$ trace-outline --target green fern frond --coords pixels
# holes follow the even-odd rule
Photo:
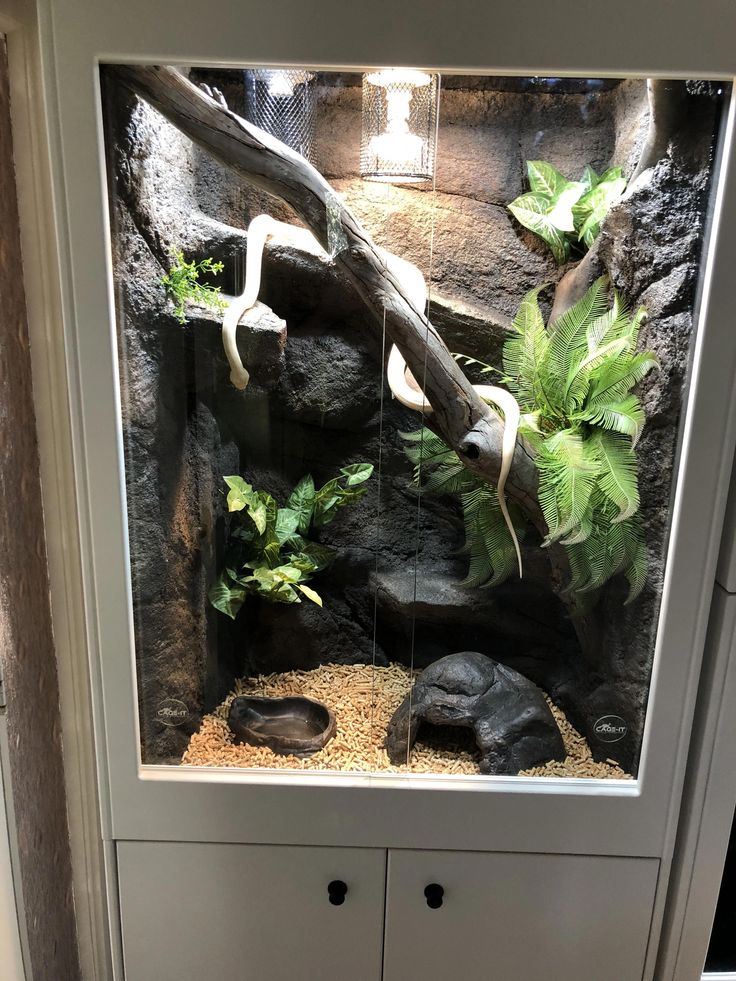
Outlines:
[[[613,302],[611,308],[591,322],[587,331],[587,348],[590,353],[609,341],[626,338],[631,342],[633,321],[628,306],[618,292],[614,289]]]
[[[532,289],[525,294],[520,304],[511,326],[511,330],[523,335],[530,330],[544,329],[544,320],[538,302],[539,293],[545,289],[548,284],[543,284],[542,286]]]
[[[452,451],[445,446],[440,450],[433,452],[424,445],[424,444],[405,447],[405,452],[409,460],[416,466],[422,466],[426,467],[446,462],[451,462],[455,455]]]
[[[590,571],[590,576],[587,583],[577,591],[581,592],[590,592],[600,588],[617,573],[621,570],[626,558],[624,539],[620,525],[603,525],[599,527],[583,546],[588,560]]]
[[[503,364],[509,387],[519,403],[522,409],[532,411],[541,404],[551,410],[544,389],[544,380],[549,349],[549,340],[537,299],[540,289],[535,289],[526,294],[512,325],[514,335],[505,343],[503,351]]]
[[[414,432],[408,433],[399,433],[403,440],[411,445],[404,447],[406,455],[413,464],[422,468],[427,468],[447,462],[457,460],[456,454],[446,445],[442,439],[429,429],[425,427]]]
[[[452,356],[457,362],[462,364],[466,367],[476,367],[480,369],[480,374],[494,373],[502,376],[503,372],[488,363],[473,357],[459,353],[452,353]]]
[[[638,340],[640,329],[647,316],[647,312],[645,306],[640,306],[635,312],[629,324],[628,333],[631,352],[635,352]]]
[[[633,518],[621,524],[626,550],[626,563],[623,572],[629,584],[629,592],[624,605],[632,603],[641,593],[646,583],[648,568],[648,558],[640,521]]]
[[[469,587],[490,587],[500,584],[515,571],[517,564],[515,548],[504,519],[495,492],[486,484],[482,484],[461,496],[466,536],[465,551],[469,556],[468,574],[462,584]]]
[[[554,434],[546,439],[542,445],[536,461],[540,475],[539,500],[549,531],[547,543],[553,542],[580,526],[586,516],[598,474],[598,459],[590,450],[579,433],[569,429]]]
[[[422,493],[429,494],[443,494],[462,493],[477,485],[478,478],[466,469],[463,463],[453,454],[455,458],[454,462],[445,462],[430,474],[421,486]]]
[[[625,354],[618,357],[612,363],[601,366],[591,384],[586,402],[588,408],[623,400],[633,388],[653,369],[659,367],[659,361],[652,352],[642,352],[631,356]]]
[[[574,594],[576,607],[590,608],[600,588],[615,576],[623,575],[629,583],[628,602],[632,602],[646,585],[647,554],[638,513],[640,505],[635,448],[646,420],[642,406],[633,389],[659,363],[652,352],[635,350],[645,311],[641,307],[632,315],[621,295],[614,293],[609,306],[606,279],[602,277],[569,311],[546,329],[538,303],[539,289],[530,291],[523,299],[503,351],[504,380],[519,402],[521,413],[519,432],[533,454],[539,477],[538,501],[549,530],[543,545],[559,542],[569,558],[571,577],[567,590]],[[497,585],[517,568],[513,543],[499,506],[496,489],[466,469],[459,457],[434,433],[421,431],[405,435],[407,450],[424,493],[459,495],[463,512],[468,573],[464,584],[476,587]],[[456,356],[467,365],[484,370],[492,366],[469,356]],[[518,512],[513,520],[519,534],[524,530]]]
[[[596,372],[601,366],[614,360],[628,348],[628,342],[626,338],[619,338],[610,341],[587,353],[577,365],[572,365],[568,374],[565,387],[565,409],[568,414],[583,405]]]
[[[611,520],[613,524],[621,522],[632,516],[638,510],[640,502],[636,466],[636,459],[629,442],[624,438],[614,433],[598,430],[589,441],[594,453],[600,461],[599,486],[603,494],[620,512]]]
[[[597,426],[605,430],[630,437],[632,449],[636,446],[642,431],[645,421],[645,415],[637,395],[629,394],[623,401],[593,405],[584,409],[572,416],[573,421],[585,422],[593,426]]]
[[[592,514],[585,514],[578,526],[566,537],[561,539],[561,545],[570,546],[582,544],[589,539],[594,530],[593,518]]]
[[[593,574],[590,565],[588,551],[583,545],[577,544],[571,544],[566,549],[571,572],[571,580],[564,592],[571,593],[582,593],[591,580]]]
[[[550,371],[562,377],[566,377],[574,360],[575,352],[584,349],[586,342],[586,333],[591,323],[596,321],[604,312],[607,306],[607,296],[608,278],[604,276],[596,280],[583,297],[550,325]]]

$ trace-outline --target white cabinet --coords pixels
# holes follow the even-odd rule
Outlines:
[[[345,849],[189,843],[119,842],[118,861],[125,981],[184,981],[188,979],[226,978],[230,981],[285,981],[293,976],[305,981],[381,981],[386,851],[373,849]],[[327,886],[336,881],[346,883],[347,892],[341,905],[332,905]]]
[[[224,976],[233,981],[283,981],[297,974],[301,981],[441,981],[456,977],[466,981],[606,981],[641,981],[658,869],[657,860],[577,856],[398,850],[385,850],[187,843],[120,842],[118,855],[125,981],[180,981],[184,978]],[[330,903],[329,885],[338,882],[348,886],[342,905]]]
[[[383,981],[445,981],[450,978],[478,981],[640,981],[643,972],[659,863],[655,860],[604,857],[397,850],[389,852],[384,972]],[[432,883],[443,888],[441,907],[430,907],[423,890]]]

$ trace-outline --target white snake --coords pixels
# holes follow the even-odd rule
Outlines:
[[[267,239],[279,233],[290,244],[305,251],[322,250],[316,239],[308,230],[286,223],[277,221],[264,213],[253,219],[248,226],[247,239],[245,280],[244,293],[234,298],[225,311],[222,328],[223,345],[231,369],[230,378],[236,388],[243,390],[247,387],[250,376],[243,364],[237,348],[236,337],[237,328],[243,316],[257,304],[261,281],[262,256]]]
[[[277,234],[283,240],[305,251],[316,252],[322,251],[315,237],[308,230],[276,220],[262,213],[250,222],[247,233],[246,280],[244,292],[232,300],[225,312],[222,327],[223,345],[231,369],[230,378],[236,388],[244,391],[249,381],[249,374],[242,362],[237,348],[236,335],[238,325],[243,316],[257,303],[261,282],[262,255],[267,239]],[[501,468],[497,485],[498,502],[516,551],[520,578],[522,575],[522,562],[519,542],[507,507],[505,487],[513,459],[520,419],[519,405],[513,395],[504,389],[494,386],[474,385],[475,392],[485,401],[492,403],[503,411],[504,419]],[[393,344],[388,360],[387,381],[394,396],[406,407],[426,414],[432,412],[432,408],[407,366],[398,348]],[[379,249],[386,266],[402,284],[404,294],[419,315],[423,317],[428,298],[426,283],[420,270],[412,263]]]

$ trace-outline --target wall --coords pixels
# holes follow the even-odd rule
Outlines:
[[[60,731],[59,700],[51,618],[27,325],[14,172],[7,61],[4,40],[0,48],[0,228],[4,229],[0,249],[0,528],[0,652],[5,680],[12,784],[33,981],[73,981],[80,976],[77,951]]]

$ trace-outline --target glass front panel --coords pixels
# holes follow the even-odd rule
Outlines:
[[[718,131],[727,95],[721,84],[633,79],[513,78],[449,75],[396,68],[363,74],[296,69],[168,70],[105,66],[102,71],[142,759],[145,764],[626,779],[637,774],[653,658]]]

